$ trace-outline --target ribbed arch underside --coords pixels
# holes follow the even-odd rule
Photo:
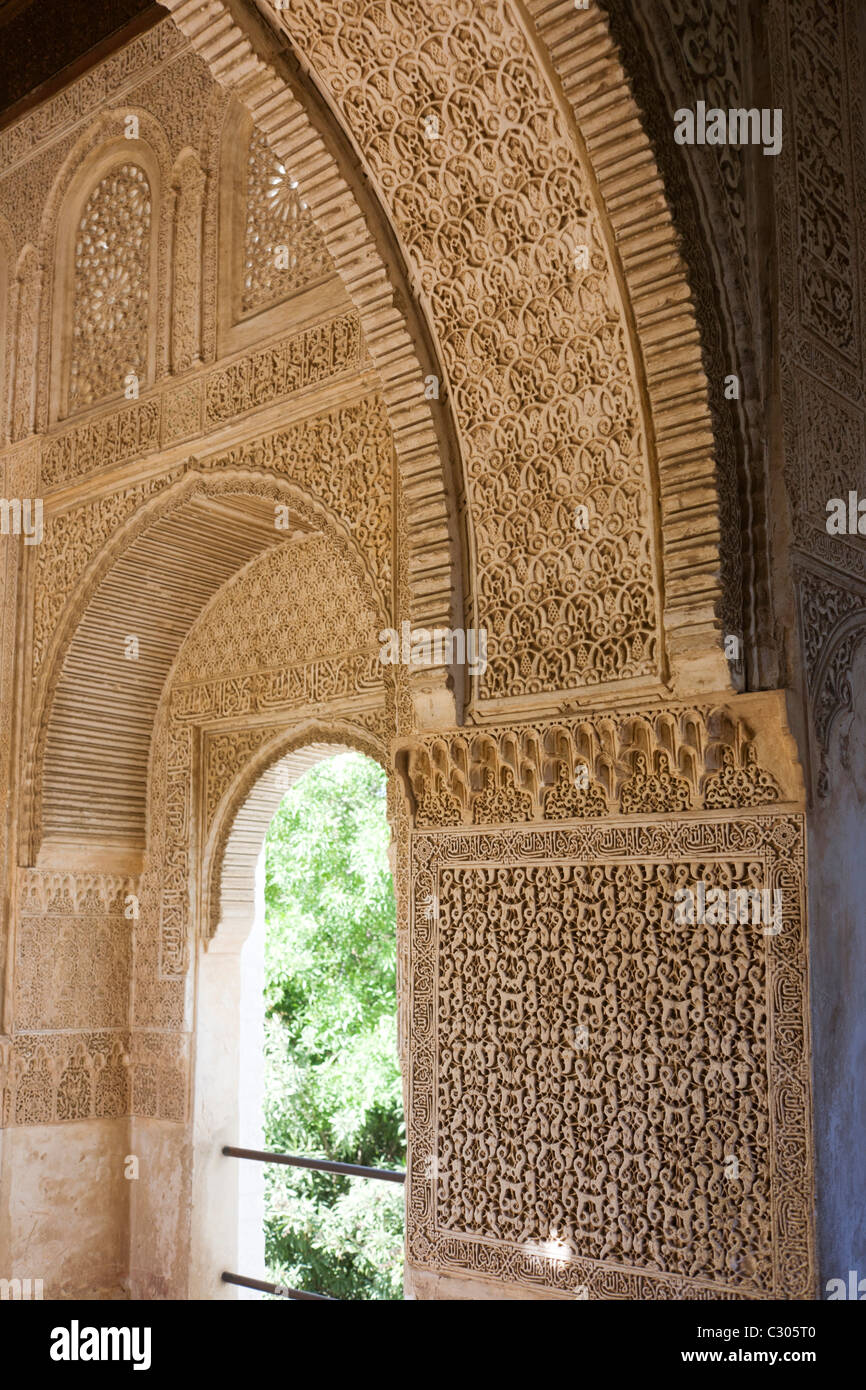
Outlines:
[[[228,494],[217,498],[197,497],[162,519],[131,544],[97,589],[68,649],[49,720],[46,743],[42,805],[43,845],[87,842],[139,851],[144,845],[148,760],[154,719],[165,682],[183,640],[206,604],[222,585],[262,551],[287,542],[303,528],[299,525],[288,531],[274,528],[274,503],[266,498]]]
[[[266,769],[258,779],[234,817],[221,863],[216,866],[218,876],[217,911],[218,921],[213,941],[217,949],[234,949],[249,931],[253,918],[256,865],[271,821],[288,789],[314,765],[331,757],[351,751],[344,745],[315,742],[290,752]]]

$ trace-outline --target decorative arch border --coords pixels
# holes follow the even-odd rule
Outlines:
[[[703,648],[717,650],[721,643],[718,621],[726,608],[724,549],[721,536],[722,508],[716,454],[719,447],[710,406],[710,390],[702,355],[702,332],[663,174],[646,131],[646,121],[634,97],[631,79],[605,9],[599,4],[583,10],[549,0],[526,0],[526,7],[563,98],[572,114],[610,224],[648,395],[659,479],[664,582],[664,620],[675,693],[685,696],[714,685],[699,675]],[[730,669],[723,657],[711,664],[720,689],[732,689]],[[699,677],[696,683],[688,680],[689,668]]]
[[[709,408],[716,447],[721,525],[727,539],[720,556],[724,603],[721,613],[726,633],[743,635],[746,657],[740,669],[732,662],[732,677],[737,688],[766,689],[779,683],[778,655],[772,629],[772,592],[763,456],[764,427],[752,328],[753,313],[746,276],[751,271],[738,255],[731,204],[726,197],[718,163],[695,157],[702,152],[673,144],[671,111],[700,94],[701,75],[689,73],[686,54],[700,21],[687,12],[676,22],[667,4],[655,5],[650,20],[645,6],[628,1],[605,7],[616,49],[639,53],[627,74],[664,181],[678,245],[688,249],[683,253],[701,335],[700,352],[709,385]],[[735,371],[741,379],[741,400],[724,399],[725,378]],[[580,86],[574,93],[576,103],[593,99]],[[738,19],[736,3],[726,20],[736,26]],[[542,8],[541,0],[529,0],[534,13]]]
[[[320,756],[310,760],[309,767],[335,753],[348,750],[361,752],[378,762],[386,772],[390,771],[386,740],[360,728],[347,716],[334,719],[304,719],[274,734],[251,756],[227,788],[203,846],[202,857],[203,910],[201,924],[206,944],[214,939],[226,908],[224,895],[227,869],[245,870],[250,868],[250,850],[242,835],[249,825],[238,820],[248,809],[252,810],[256,829],[262,827],[262,838],[286,788],[268,784],[266,797],[261,805],[250,806],[263,779],[289,755],[309,748],[324,749]],[[242,831],[241,839],[234,843],[237,829]]]
[[[59,170],[44,208],[40,231],[40,247],[46,278],[40,306],[36,402],[36,431],[43,432],[59,418],[68,418],[60,407],[61,352],[64,339],[67,302],[71,287],[69,263],[78,225],[78,215],[64,218],[64,212],[71,209],[77,214],[100,177],[124,158],[143,167],[149,178],[154,210],[153,225],[156,230],[151,262],[151,284],[155,308],[150,318],[149,367],[154,383],[164,376],[168,369],[172,225],[173,221],[172,162],[169,142],[157,120],[146,110],[130,105],[100,113],[81,135]],[[138,119],[139,139],[127,139],[124,134],[124,119],[132,114]]]
[[[389,611],[388,590],[372,572],[365,555],[345,525],[322,500],[285,477],[254,469],[202,467],[197,459],[191,458],[180,468],[151,480],[161,489],[141,503],[105,545],[81,575],[59,621],[31,693],[30,736],[22,784],[22,853],[27,864],[35,864],[42,838],[42,814],[45,753],[52,709],[62,680],[66,654],[94,596],[108,573],[133,542],[156,522],[181,508],[195,497],[230,493],[263,495],[288,504],[295,511],[324,526],[344,545],[384,615]],[[166,689],[171,685],[173,667],[167,675]],[[158,712],[153,727],[160,721]]]
[[[548,75],[553,75],[578,126],[610,226],[641,353],[659,474],[664,588],[663,618],[674,694],[731,688],[731,672],[722,650],[720,613],[724,607],[720,504],[708,383],[702,361],[699,325],[662,180],[605,13],[598,6],[583,14],[563,1],[529,0],[529,12],[536,28],[529,41],[546,46]],[[385,346],[380,305],[389,304],[390,318],[405,287],[386,263],[363,225],[361,212],[335,161],[291,90],[284,55],[272,33],[252,10],[217,0],[162,0],[220,82],[236,90],[283,159],[292,166],[360,313],[373,358],[383,371],[388,406],[404,413],[393,418],[398,455],[404,464],[420,402],[407,403],[409,381],[418,391],[418,360],[407,341],[404,317],[395,318]],[[414,562],[418,552],[415,528],[417,490],[406,468]],[[612,126],[623,131],[626,142],[609,139]],[[334,101],[328,101],[329,114],[339,123]],[[402,385],[395,396],[395,366]],[[435,342],[431,327],[425,322],[426,334]],[[339,126],[352,146],[352,133]]]
[[[222,891],[227,849],[238,818],[257,784],[288,755],[309,747],[329,745],[335,752],[342,748],[358,751],[380,763],[388,775],[387,812],[393,838],[389,856],[395,889],[397,950],[398,1046],[404,1080],[404,1102],[408,1102],[409,1039],[410,1035],[409,998],[410,949],[409,944],[410,878],[409,854],[410,814],[404,787],[389,752],[390,737],[394,732],[394,712],[390,692],[386,690],[386,703],[367,712],[373,716],[368,728],[358,720],[365,712],[334,709],[298,718],[283,715],[280,726],[254,750],[228,786],[207,836],[203,835],[197,882],[201,885],[200,935],[206,950],[215,940],[222,915]],[[235,730],[242,737],[243,728]]]

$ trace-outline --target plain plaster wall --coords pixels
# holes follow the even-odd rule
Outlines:
[[[129,1119],[121,1118],[14,1127],[0,1131],[0,1278],[42,1279],[44,1299],[123,1299],[128,1292],[129,1220],[130,1181],[125,1177],[125,1158],[129,1151]]]

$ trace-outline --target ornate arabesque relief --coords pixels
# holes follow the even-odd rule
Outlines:
[[[815,785],[819,798],[825,799],[830,791],[828,764],[831,734],[838,718],[852,711],[854,694],[850,677],[855,655],[866,634],[866,592],[835,583],[826,575],[803,569],[796,574],[800,628],[814,732],[817,743]]]
[[[783,333],[783,389],[789,403],[786,457],[795,509],[809,510],[801,479],[812,473],[811,489],[822,496],[837,464],[827,431],[836,412],[820,407],[819,421],[827,444],[804,463],[799,433],[815,410],[814,392],[827,401],[817,382],[856,406],[862,422],[864,387],[861,313],[866,210],[855,196],[865,157],[861,66],[856,33],[856,7],[843,2],[835,12],[817,10],[805,0],[775,1],[769,8],[769,34],[776,98],[791,114],[791,133],[776,163],[781,257],[785,275],[780,307]],[[848,411],[838,415],[836,429],[849,433]]]
[[[256,349],[211,370],[190,373],[182,384],[142,393],[142,400],[100,413],[85,423],[67,425],[38,439],[41,456],[40,476],[43,488],[57,488],[107,468],[157,453],[179,442],[211,433],[255,410],[283,401],[296,392],[360,368],[364,356],[357,313],[351,312],[282,338],[263,349]],[[195,315],[178,325],[178,341],[194,341]]]
[[[176,164],[172,187],[176,201],[173,252],[173,285],[171,366],[174,373],[186,372],[201,361],[202,267],[203,208],[206,175],[193,151],[188,149]]]
[[[384,189],[437,333],[465,449],[469,505],[477,556],[477,621],[488,627],[488,666],[482,682],[485,696],[499,698],[658,675],[661,667],[647,467],[648,440],[641,414],[628,336],[603,229],[562,117],[544,88],[523,33],[503,6],[368,5],[363,23],[332,6],[332,23],[323,26],[321,8],[302,0],[281,18],[339,102],[341,113]],[[589,530],[578,530],[577,507],[588,507]],[[436,139],[425,128],[425,118],[438,122]],[[398,95],[408,85],[414,95],[410,105]],[[575,270],[575,256],[584,254],[587,268]]]
[[[755,312],[745,175],[748,153],[731,145],[685,150],[673,143],[671,113],[681,106],[692,107],[697,99],[724,109],[745,106],[752,78],[745,46],[741,41],[739,0],[718,7],[707,0],[626,1],[605,7],[618,44],[629,56],[629,78],[651,137],[673,217],[686,250],[688,280],[700,329],[700,349],[708,384],[719,504],[721,596],[717,611],[725,633],[742,635],[746,646],[752,688],[776,683],[780,656],[773,634],[766,526],[765,480],[760,449],[762,426],[761,382],[754,370],[751,320]],[[593,88],[573,83],[573,96],[579,116],[593,105]],[[723,385],[733,371],[740,377],[742,403],[723,398]],[[546,21],[544,0],[530,0],[530,9],[542,27]],[[611,133],[606,122],[597,135],[605,146]],[[742,689],[738,672],[733,672],[735,684]]]
[[[129,393],[164,377],[169,363],[170,262],[172,249],[171,151],[159,118],[142,109],[101,110],[80,132],[56,170],[42,209],[38,239],[47,274],[40,308],[36,427],[40,433],[67,414],[89,409],[92,402]],[[118,332],[119,363],[110,351],[100,365],[96,332]],[[125,227],[116,226],[109,204],[116,195],[119,204],[118,225],[125,214]],[[73,367],[77,355],[81,357],[82,389],[76,387]],[[128,117],[137,121],[134,138],[128,138]],[[136,366],[122,361],[128,353]]]
[[[856,534],[830,535],[826,530],[828,501],[866,493],[866,380],[863,345],[864,255],[866,248],[866,205],[862,196],[866,149],[858,7],[843,0],[831,13],[798,0],[783,5],[774,0],[768,18],[775,98],[790,114],[790,133],[776,167],[783,293],[780,298],[780,341],[786,481],[791,512],[804,684],[815,742],[813,768],[818,798],[824,800],[829,792],[827,762],[830,735],[838,714],[851,709],[849,674],[866,618],[863,588],[866,572],[864,538]]]
[[[392,448],[387,422],[379,398],[372,395],[350,406],[242,444],[221,455],[190,461],[190,467],[211,473],[242,469],[284,476],[323,499],[373,557],[383,596],[390,591],[390,488]],[[107,543],[144,502],[177,481],[184,471],[176,466],[167,472],[48,517],[36,562],[36,599],[33,640],[35,669],[39,667],[58,628],[61,613],[90,561],[107,553]],[[256,358],[209,376],[210,411],[230,414],[248,388]],[[321,342],[326,363],[334,340],[327,332],[302,336],[272,351],[271,360],[276,359],[281,394],[290,389],[292,357]],[[357,343],[349,324],[344,338],[337,323],[337,342],[348,347]],[[107,450],[114,436],[110,434],[96,437]],[[70,441],[84,448],[85,436]],[[274,377],[270,377],[266,391],[274,391]]]
[[[125,1029],[129,979],[127,959],[132,924],[123,917],[127,896],[135,891],[135,881],[116,876],[26,870],[18,875],[18,933],[14,1004],[15,1027],[23,1033],[32,1028],[44,1033],[85,1029]],[[68,1057],[70,1049],[79,1048],[81,1038],[73,1037],[57,1055]],[[104,1043],[110,1048],[113,1042],[109,1036]]]
[[[141,83],[143,74],[170,62],[189,47],[188,41],[173,23],[161,23],[143,35],[137,37],[88,72],[86,80],[69,84],[60,92],[0,132],[0,168],[12,171],[55,142],[62,133],[91,117],[94,112],[118,101]],[[182,105],[182,93],[175,90],[173,97],[178,106]]]
[[[739,0],[720,7],[707,0],[661,0],[676,41],[676,50],[686,91],[699,93],[707,106],[726,110],[750,105],[745,99],[750,77],[741,41]],[[713,148],[732,247],[731,265],[738,267],[748,290],[751,279],[750,248],[746,210],[745,151],[732,143]]]
[[[376,626],[379,615],[358,585],[358,576],[346,551],[331,538],[321,534],[301,539],[266,556],[249,568],[225,590],[208,614],[205,628],[188,639],[175,669],[176,682],[196,682],[296,665],[327,654],[350,655],[359,650],[378,651]],[[238,651],[238,633],[245,633],[242,651]],[[256,616],[255,626],[249,626],[252,615]]]
[[[79,799],[75,782],[90,784],[94,803],[102,797],[94,777],[95,760],[77,745],[54,742],[53,710],[95,698],[93,663],[63,660],[80,632],[87,647],[94,640],[107,650],[105,680],[111,681],[111,649],[104,640],[107,627],[135,628],[133,619],[124,624],[121,614],[138,612],[136,590],[114,584],[112,569],[161,516],[170,519],[197,498],[245,495],[270,503],[272,523],[266,526],[268,543],[274,535],[279,507],[305,531],[333,523],[345,540],[363,538],[358,585],[370,585],[383,614],[390,611],[392,454],[389,435],[375,396],[345,409],[244,446],[223,459],[195,460],[166,478],[148,480],[136,511],[128,490],[109,498],[106,511],[98,511],[98,564],[86,574],[86,589],[77,593],[77,605],[66,612],[36,680],[33,703],[46,712],[35,721],[26,774],[25,853],[36,853],[46,825],[54,837],[75,835],[69,807]],[[381,680],[377,646],[365,653],[344,654],[291,669],[273,669],[195,686],[183,702],[189,718],[206,709],[212,698],[207,692],[221,690],[236,710],[264,709],[303,697],[324,698],[354,682],[375,685]],[[120,686],[120,721],[134,743],[149,737],[154,710],[128,699]],[[189,627],[184,589],[173,569],[164,600],[175,587],[179,622]],[[140,840],[145,832],[143,808],[128,821],[126,834]],[[115,506],[129,524],[108,540]],[[100,824],[115,819],[111,801],[103,797]],[[102,601],[104,587],[114,595],[107,609]],[[143,766],[135,784],[143,796]],[[150,559],[151,569],[160,563],[158,554]],[[374,639],[383,623],[376,621]]]
[[[322,731],[382,747],[397,723],[397,711],[408,709],[403,671],[396,673],[404,688],[395,694],[385,686],[373,651],[319,653],[309,644],[293,664],[291,647],[281,648],[281,667],[261,667],[268,643],[281,643],[280,622],[272,612],[265,613],[270,636],[259,646],[253,665],[240,654],[228,657],[229,625],[212,647],[198,635],[198,658],[203,661],[215,652],[216,664],[207,680],[193,680],[172,689],[154,735],[148,862],[140,885],[141,916],[136,926],[134,1028],[126,1054],[140,1065],[133,1067],[133,1113],[182,1121],[187,1115],[188,1037],[184,1030],[190,1025],[190,978],[185,972],[193,943],[193,902],[201,908],[200,927],[213,923],[213,892],[209,907],[191,892],[201,834],[209,829],[214,837],[214,860],[218,862],[229,810],[245,779],[261,767],[261,759],[278,756],[286,738],[320,738]],[[779,783],[759,768],[749,730],[732,721],[730,729],[710,732],[703,712],[690,723],[682,711],[645,713],[632,731],[623,731],[621,719],[612,719],[609,731],[602,719],[448,734],[446,755],[431,757],[430,784],[442,791],[441,824],[446,829],[451,853],[469,825],[506,822],[597,820],[624,811],[623,796],[631,814],[662,812],[667,818],[687,809],[690,822],[655,823],[652,834],[617,824],[585,826],[578,832],[561,824],[521,834],[545,836],[542,854],[560,859],[566,866],[548,889],[555,903],[563,884],[587,888],[585,865],[611,852],[616,858],[607,860],[605,889],[597,895],[614,908],[639,911],[642,890],[652,881],[636,876],[635,861],[644,865],[652,856],[684,857],[691,869],[700,869],[697,851],[718,853],[724,861],[723,872],[734,881],[747,881],[753,856],[759,849],[748,818],[738,812],[751,805],[764,805],[779,796]],[[273,475],[300,480],[301,484],[323,497],[360,545],[371,569],[384,613],[396,621],[408,607],[404,604],[409,589],[406,573],[397,575],[395,587],[401,599],[397,615],[387,614],[392,586],[392,524],[386,510],[390,507],[392,441],[380,402],[352,407],[232,446],[231,450],[215,450],[212,459],[191,461],[186,471],[211,474],[216,491],[226,470],[269,469]],[[445,1202],[445,1236],[418,1221],[413,1228],[413,1256],[425,1263],[433,1250],[434,1267],[498,1274],[517,1283],[539,1281],[569,1287],[584,1272],[570,1264],[562,1277],[561,1245],[555,1254],[507,1248],[514,1235],[514,1192],[508,1189],[511,1153],[493,1153],[501,1174],[504,1164],[508,1172],[497,1194],[473,1185],[478,1169],[479,1128],[469,1128],[466,1107],[450,1128],[470,1176],[463,1189],[451,1181]],[[203,373],[158,395],[158,436],[150,434],[153,415],[113,412],[102,434],[93,433],[102,467],[121,461],[114,455],[115,441],[122,440],[126,459],[136,460],[146,449],[123,433],[123,420],[144,420],[142,439],[159,438],[162,444],[195,437],[205,418],[218,426],[235,421],[239,402],[274,403],[295,389],[309,362],[324,380],[329,363],[321,367],[315,343],[321,340],[298,336],[278,350],[266,347],[245,355],[243,362],[221,365],[213,374],[218,385],[202,397]],[[149,493],[140,496],[123,487],[105,498],[95,496],[95,488],[79,494],[47,573],[47,609],[40,616],[43,654],[57,655],[53,633],[59,621],[67,626],[86,599],[81,586],[86,571],[89,585],[99,563],[96,556],[110,553],[128,519],[150,506]],[[778,989],[785,994],[777,1018],[787,1023],[782,1005],[792,1010],[791,1034],[774,1039],[778,1052],[791,1051],[793,1101],[784,1100],[772,1111],[790,1151],[782,1153],[779,1200],[788,1218],[787,1233],[781,1241],[782,1271],[778,1286],[784,1293],[795,1287],[791,1268],[808,1268],[807,1219],[803,1215],[804,1172],[807,1172],[802,1057],[799,1054],[796,1009],[805,996],[800,957]],[[684,1256],[678,1224],[685,1203],[682,1190],[665,1190],[659,1203],[654,1192],[630,1177],[637,1160],[624,1141],[620,1171],[616,1176],[621,1194],[619,1233],[636,1210],[649,1229],[642,1250],[637,1239],[628,1253],[635,1265],[648,1249],[663,1272],[645,1277],[620,1270],[592,1273],[593,1296],[614,1295],[622,1289],[683,1294]],[[47,1035],[42,1052],[31,1036],[22,1043],[28,1078],[22,1090],[23,1114],[53,1120],[102,1113],[96,1072],[101,1070],[105,1043],[99,1035],[64,1038]],[[747,1220],[730,1238],[737,1269],[726,1268],[712,1237],[718,1228],[727,1234],[731,1206],[699,1168],[694,1191],[712,1217],[711,1236],[699,1231],[701,1216],[691,1218],[700,1240],[693,1257],[698,1280],[709,1278],[713,1288],[765,1287],[766,1253],[770,1239],[765,1224],[767,1210],[766,1183],[761,1173],[743,1177],[743,1191],[747,1191]],[[480,978],[491,981],[494,992],[503,979],[514,984],[525,941],[519,936],[528,913],[519,922],[515,904],[527,879],[526,863],[534,869],[534,857],[539,840],[508,838],[503,858],[490,839],[482,847],[476,838],[471,847],[496,865],[499,906],[509,913],[511,939],[501,961],[494,962],[482,943],[474,952]],[[569,1222],[594,1211],[592,1193],[582,1207],[570,1194],[566,1219],[554,1236],[548,1219],[558,1200],[555,1189],[561,1175],[553,1163],[520,1168],[517,1180],[525,1184],[529,1220],[558,1242],[561,1228],[569,1239]],[[589,332],[586,359],[580,359],[581,370],[594,374],[596,395],[582,405],[601,401],[595,420],[617,420],[617,404],[627,399],[619,393],[622,381],[614,379],[609,413],[600,381],[607,369],[629,375],[621,360],[622,339],[608,318],[601,329],[598,350]],[[492,500],[489,521],[495,531],[498,508],[508,515],[508,542],[517,534],[521,544],[543,524],[555,529],[555,509],[534,516],[527,528],[520,519],[527,499],[511,478],[504,473],[501,491]],[[743,1065],[755,1068],[747,1073],[750,1081],[758,1070],[753,1057],[733,1063],[721,1043],[710,1061],[713,1082],[731,1107],[723,1113],[742,1128],[736,1133],[753,1134],[754,1114],[734,1112],[732,1094],[737,1090]],[[606,608],[603,588],[592,589],[591,576],[629,552],[629,532],[588,566],[587,585],[593,590],[587,612],[604,611],[610,634],[622,636],[634,614],[622,614],[614,601]],[[411,1048],[419,1081],[415,1104],[421,1107],[434,1091],[424,1089],[434,1060],[430,1031],[425,1031],[427,1000],[422,984],[416,999],[420,1013],[412,1020]],[[54,482],[59,486],[83,481],[92,467],[89,437],[77,428],[63,434],[70,441],[70,454],[62,456]],[[610,288],[598,241],[594,241],[590,287],[579,303],[563,298],[567,310],[613,313],[604,293]],[[614,497],[615,489],[603,478],[599,496],[601,510],[625,497],[628,526],[635,525],[638,568],[647,560],[646,535],[639,522],[638,493],[626,477],[625,490]],[[634,445],[633,460],[639,457],[636,434],[590,440],[582,456],[583,477],[606,461],[615,467],[620,451]],[[484,1253],[473,1247],[471,1231],[467,1242],[461,1225],[466,1203],[475,1199],[496,1232],[496,1249],[486,1265]],[[525,357],[515,367],[520,403],[529,396],[535,410],[548,384],[556,379],[557,364],[546,360],[530,371]],[[499,94],[507,87],[508,94],[525,103],[531,99],[519,86],[527,81],[528,66],[518,43],[517,62],[504,62],[493,85]],[[252,585],[245,617],[239,607],[232,614],[244,639],[260,620],[263,604],[276,585],[276,579],[256,589]],[[422,970],[434,897],[426,891],[426,880],[417,883],[419,970]],[[737,818],[725,817],[729,839],[717,835],[694,817],[709,805],[736,809]],[[464,340],[473,364],[495,361],[484,341],[488,329],[474,324]],[[535,1113],[513,1100],[522,1142],[540,1112],[540,1127],[529,1138],[536,1144],[539,1131],[548,1122],[544,1108]],[[547,956],[537,978],[545,982],[572,960],[569,947]],[[572,778],[578,761],[592,762],[594,777],[586,791],[573,794]],[[400,835],[408,830],[408,810],[398,789],[390,788],[391,804]],[[633,988],[635,974],[640,975],[644,954],[635,949],[622,966],[622,978]],[[542,491],[549,476],[537,455],[531,454],[527,479]],[[462,1022],[452,1014],[442,1014],[451,1044],[463,1048]],[[397,887],[408,895],[411,878],[408,858],[398,858]],[[662,1006],[649,993],[635,999],[632,1017]],[[531,566],[522,574],[518,563],[504,567],[521,584],[531,585],[535,578]],[[286,626],[295,621],[291,591],[279,593]],[[515,207],[504,200],[493,221],[501,214],[507,236],[515,235],[508,216],[513,217]],[[527,157],[518,137],[510,137],[515,169]],[[452,1103],[448,1091],[453,1074],[439,1075],[443,1105]],[[122,1105],[125,1082],[109,1089],[112,1105]],[[494,489],[500,485],[492,463],[482,485]],[[320,626],[327,633],[334,605],[324,607]],[[539,316],[547,323],[552,301],[540,300]],[[437,231],[439,250],[446,246],[451,227]],[[160,479],[171,483],[181,476],[175,464]],[[481,233],[467,241],[474,254],[484,245]],[[537,1029],[540,1014],[527,1007],[529,1026]],[[528,693],[534,674],[519,671]],[[744,1248],[753,1233],[757,1260]],[[536,1200],[533,1184],[547,1182],[547,1188]],[[193,319],[184,311],[181,320],[186,334]],[[799,853],[796,840],[786,843],[793,859]],[[651,894],[643,892],[643,907],[652,912]],[[577,195],[570,174],[566,200]],[[520,1007],[520,988],[506,1007]],[[408,1039],[408,1002],[401,1035]],[[762,1132],[760,1156],[766,1154],[769,1141]],[[316,583],[308,575],[304,591],[314,592]],[[456,312],[448,330],[461,332]],[[751,975],[744,988],[752,1008]],[[467,30],[479,32],[475,20],[467,17]],[[401,534],[400,553],[405,556],[410,548]],[[72,582],[65,583],[64,566],[72,567]],[[781,845],[788,822],[779,819]],[[614,1243],[618,1235],[608,1229],[603,1238]],[[707,1284],[688,1285],[706,1296]],[[479,111],[487,100],[486,90],[478,95]],[[452,921],[458,921],[460,904],[452,906]],[[552,672],[566,647],[552,657]],[[335,468],[334,454],[347,442]],[[530,430],[521,445],[535,443]],[[794,898],[786,889],[786,913]],[[588,974],[596,959],[585,957]],[[539,600],[535,591],[530,592],[530,606]],[[676,1080],[669,1083],[675,1093],[682,1083]],[[544,612],[545,625],[557,616]],[[553,272],[560,275],[564,267],[554,263]],[[492,265],[484,267],[484,275],[494,274]],[[793,1166],[799,1174],[797,1182],[790,1177]],[[419,1187],[413,1193],[416,1216]],[[753,1044],[756,1057],[764,1040]],[[81,928],[70,927],[70,941]],[[562,212],[562,202],[554,197],[555,208]],[[100,425],[109,419],[107,412],[99,416]],[[430,579],[422,574],[421,592]],[[575,872],[575,856],[584,867]],[[755,1106],[762,1121],[766,1111]],[[533,429],[543,410],[533,417]],[[534,302],[525,313],[535,314]],[[409,732],[408,720],[399,731]]]
[[[119,1118],[129,1114],[134,1093],[153,1108],[139,1111],[178,1121],[186,1113],[187,1041],[166,1036],[130,1035],[128,1024],[130,969],[138,881],[120,876],[28,870],[19,872],[17,897],[18,939],[13,1038],[0,1044],[0,1122],[3,1126],[45,1124],[94,1118]]]
[[[32,653],[34,674],[39,669],[52,641],[57,635],[60,617],[69,598],[78,592],[81,578],[89,565],[104,556],[107,544],[122,525],[137,512],[143,503],[168,487],[181,476],[181,468],[123,489],[50,518],[45,527],[44,539],[37,553]]]
[[[866,538],[857,533],[829,534],[827,530],[828,501],[841,498],[847,506],[849,492],[854,491],[862,498],[866,493],[866,395],[858,405],[804,371],[795,375],[797,416],[796,448],[786,468],[796,547],[842,573],[847,573],[861,582],[866,581]]]
[[[829,7],[822,12],[806,0],[791,0],[786,13],[787,42],[779,58],[787,51],[792,81],[791,134],[797,170],[797,243],[800,272],[797,278],[799,319],[803,327],[854,365],[860,363],[861,345],[860,304],[857,262],[857,215],[851,201],[855,185],[850,176],[853,139],[863,152],[862,91],[851,80],[858,70],[857,43],[846,41],[846,22]],[[860,103],[860,130],[850,118],[851,101]]]
[[[805,938],[803,926],[804,832],[801,816],[758,816],[735,820],[502,831],[447,830],[413,834],[413,1023],[407,1240],[410,1262],[419,1267],[610,1299],[812,1297],[811,1181]],[[769,937],[756,926],[686,926],[674,921],[674,891],[700,879],[723,888],[767,886],[782,893],[781,931]]]
[[[17,263],[13,301],[15,317],[15,368],[12,383],[11,439],[19,440],[33,432],[36,404],[36,370],[44,276],[43,265],[38,252],[31,243],[22,250]]]

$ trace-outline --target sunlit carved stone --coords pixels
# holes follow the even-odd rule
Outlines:
[[[237,1183],[217,1151],[239,1123],[239,954],[251,923],[255,864],[284,774],[341,748],[358,748],[386,765],[397,905],[399,1030],[409,1138],[406,1293],[417,1298],[812,1299],[827,1261],[855,1262],[845,1195],[861,1184],[863,916],[862,844],[866,540],[826,532],[826,498],[865,488],[862,111],[854,0],[829,24],[801,0],[735,5],[588,6],[557,0],[294,0],[290,6],[165,0],[166,17],[0,130],[0,481],[4,501],[41,500],[44,532],[33,546],[3,526],[0,625],[0,1122],[5,1131],[0,1192],[21,1181],[43,1225],[0,1213],[0,1270],[65,1251],[55,1295],[221,1298],[237,1242]],[[738,149],[677,150],[670,133],[670,99],[732,102],[765,67],[792,127],[753,200],[749,159]],[[780,894],[781,930],[678,921],[674,894],[696,882]],[[384,663],[382,632],[484,631],[485,662]],[[813,1131],[852,1178],[832,1193],[814,1188]],[[127,1150],[150,1166],[137,1189],[113,1169]],[[736,402],[720,395],[729,373],[743,385]]]

